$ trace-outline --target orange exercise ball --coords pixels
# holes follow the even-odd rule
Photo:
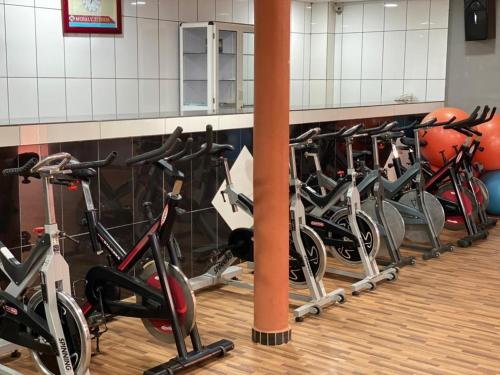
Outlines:
[[[464,141],[466,137],[460,133],[450,129],[444,129],[444,127],[437,127],[419,131],[420,140],[425,140],[428,144],[421,148],[422,155],[432,164],[440,167],[444,165],[442,150],[447,160],[456,155],[456,152],[453,146],[460,146]],[[467,119],[470,115],[463,110],[456,108],[452,108],[445,107],[436,110],[428,114],[422,121],[422,124],[436,117],[438,123],[449,121],[454,116],[456,121]]]
[[[479,126],[476,129],[483,134],[480,141],[480,146],[485,150],[482,152],[478,150],[475,155],[474,160],[482,165],[486,171],[500,170],[500,156],[499,152],[500,148],[500,115],[495,115],[492,120]]]

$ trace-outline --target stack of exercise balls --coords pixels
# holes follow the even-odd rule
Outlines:
[[[479,168],[476,170],[481,171],[481,179],[485,184],[489,192],[489,197],[488,212],[493,215],[500,215],[500,115],[495,115],[490,121],[475,128],[483,135],[480,140],[481,151],[476,152],[474,161]],[[427,145],[422,148],[422,154],[428,162],[432,165],[433,169],[437,169],[445,164],[445,161],[453,157],[456,153],[455,147],[460,147],[463,143],[466,137],[460,133],[443,127],[439,127],[426,130],[421,130],[419,134],[421,139],[427,141]],[[424,118],[423,122],[436,118],[438,122],[445,122],[454,117],[456,122],[469,118],[468,113],[460,109],[446,107],[432,112]]]

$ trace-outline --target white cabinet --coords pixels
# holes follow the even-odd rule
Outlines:
[[[180,27],[180,94],[182,111],[235,111],[253,105],[253,26],[249,25],[217,22],[201,22],[197,23],[182,23]]]

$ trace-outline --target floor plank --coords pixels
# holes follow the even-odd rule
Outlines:
[[[375,291],[349,298],[346,304],[324,310],[323,315],[307,318],[302,324],[290,320],[293,331],[293,340],[289,345],[269,348],[252,344],[250,337],[253,316],[251,293],[234,287],[225,287],[198,294],[198,321],[203,340],[207,343],[223,338],[234,340],[236,347],[227,357],[193,370],[192,374],[344,374],[450,374],[500,374],[500,228],[492,229],[489,239],[467,249],[457,248],[455,252],[443,254],[441,258],[428,261],[419,260],[416,266],[403,269],[397,282],[380,285]],[[164,347],[148,336],[138,320],[120,319],[110,324],[110,331],[103,336],[101,345],[103,353],[92,358],[91,374],[136,374],[165,361],[175,353],[173,346]],[[24,350],[20,359],[4,359],[0,361],[25,374],[37,374],[29,355]],[[349,288],[349,281],[327,277],[325,284],[329,290],[339,287]],[[454,238],[457,233],[447,232],[444,237],[448,239]]]

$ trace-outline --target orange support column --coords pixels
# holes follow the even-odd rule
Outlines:
[[[290,0],[255,0],[255,91],[254,154],[254,223],[255,257],[254,326],[252,334],[252,341],[266,345],[279,345],[288,342],[292,336],[289,324],[288,279],[289,239],[289,166],[288,151],[289,129],[289,69],[290,41]]]

